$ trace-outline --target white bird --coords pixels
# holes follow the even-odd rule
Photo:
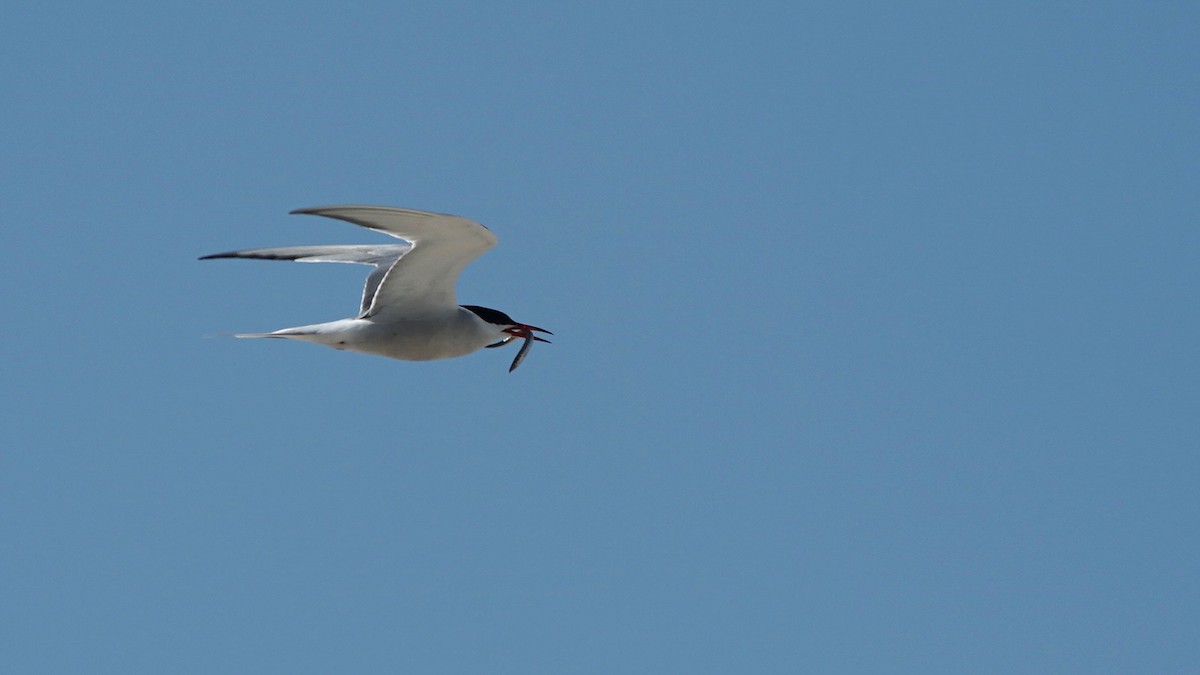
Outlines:
[[[498,243],[495,235],[480,223],[458,216],[391,207],[350,205],[298,209],[290,213],[318,215],[342,220],[407,241],[401,244],[300,246],[241,250],[204,256],[199,259],[238,258],[364,264],[374,266],[366,281],[357,317],[260,333],[236,334],[240,338],[279,338],[311,342],[341,350],[380,355],[403,360],[421,361],[459,357],[486,347],[501,347],[520,337],[525,340],[508,371],[518,368],[534,341],[549,342],[533,332],[553,333],[531,325],[517,322],[500,310],[457,303],[455,289],[457,278],[465,266]]]

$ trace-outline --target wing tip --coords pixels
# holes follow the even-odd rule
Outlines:
[[[330,205],[307,207],[294,209],[288,212],[289,215],[325,215],[329,212],[351,209],[372,210],[390,210],[392,207],[361,204],[338,204],[336,205]]]

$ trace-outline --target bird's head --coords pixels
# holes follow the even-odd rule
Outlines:
[[[478,306],[464,305],[464,307],[498,329],[500,339],[495,343],[486,345],[487,349],[505,346],[514,340],[520,338],[525,340],[510,366],[509,372],[515,370],[524,359],[534,342],[550,343],[550,341],[536,335],[537,332],[553,335],[551,331],[528,324],[516,322],[507,314],[498,310]]]

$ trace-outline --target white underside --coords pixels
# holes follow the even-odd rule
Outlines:
[[[282,338],[315,343],[341,350],[378,355],[404,360],[423,361],[458,357],[471,353],[507,337],[501,328],[484,321],[471,311],[456,307],[453,313],[415,318],[399,318],[382,316],[348,319],[284,329],[268,333],[237,335],[244,338]]]

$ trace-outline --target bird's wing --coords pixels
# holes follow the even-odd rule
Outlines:
[[[462,217],[399,208],[370,206],[331,206],[299,209],[291,213],[317,215],[339,219],[411,242],[411,250],[399,257],[382,276],[369,304],[364,296],[364,317],[393,312],[408,315],[444,311],[457,306],[455,287],[458,277],[464,266],[497,244],[497,237],[481,224]]]
[[[297,261],[298,262],[324,262],[368,264],[374,267],[367,279],[362,296],[360,313],[365,314],[369,308],[383,279],[398,260],[413,248],[408,244],[392,244],[388,245],[339,245],[301,246],[253,249],[227,252],[205,256],[200,259],[238,258]]]

